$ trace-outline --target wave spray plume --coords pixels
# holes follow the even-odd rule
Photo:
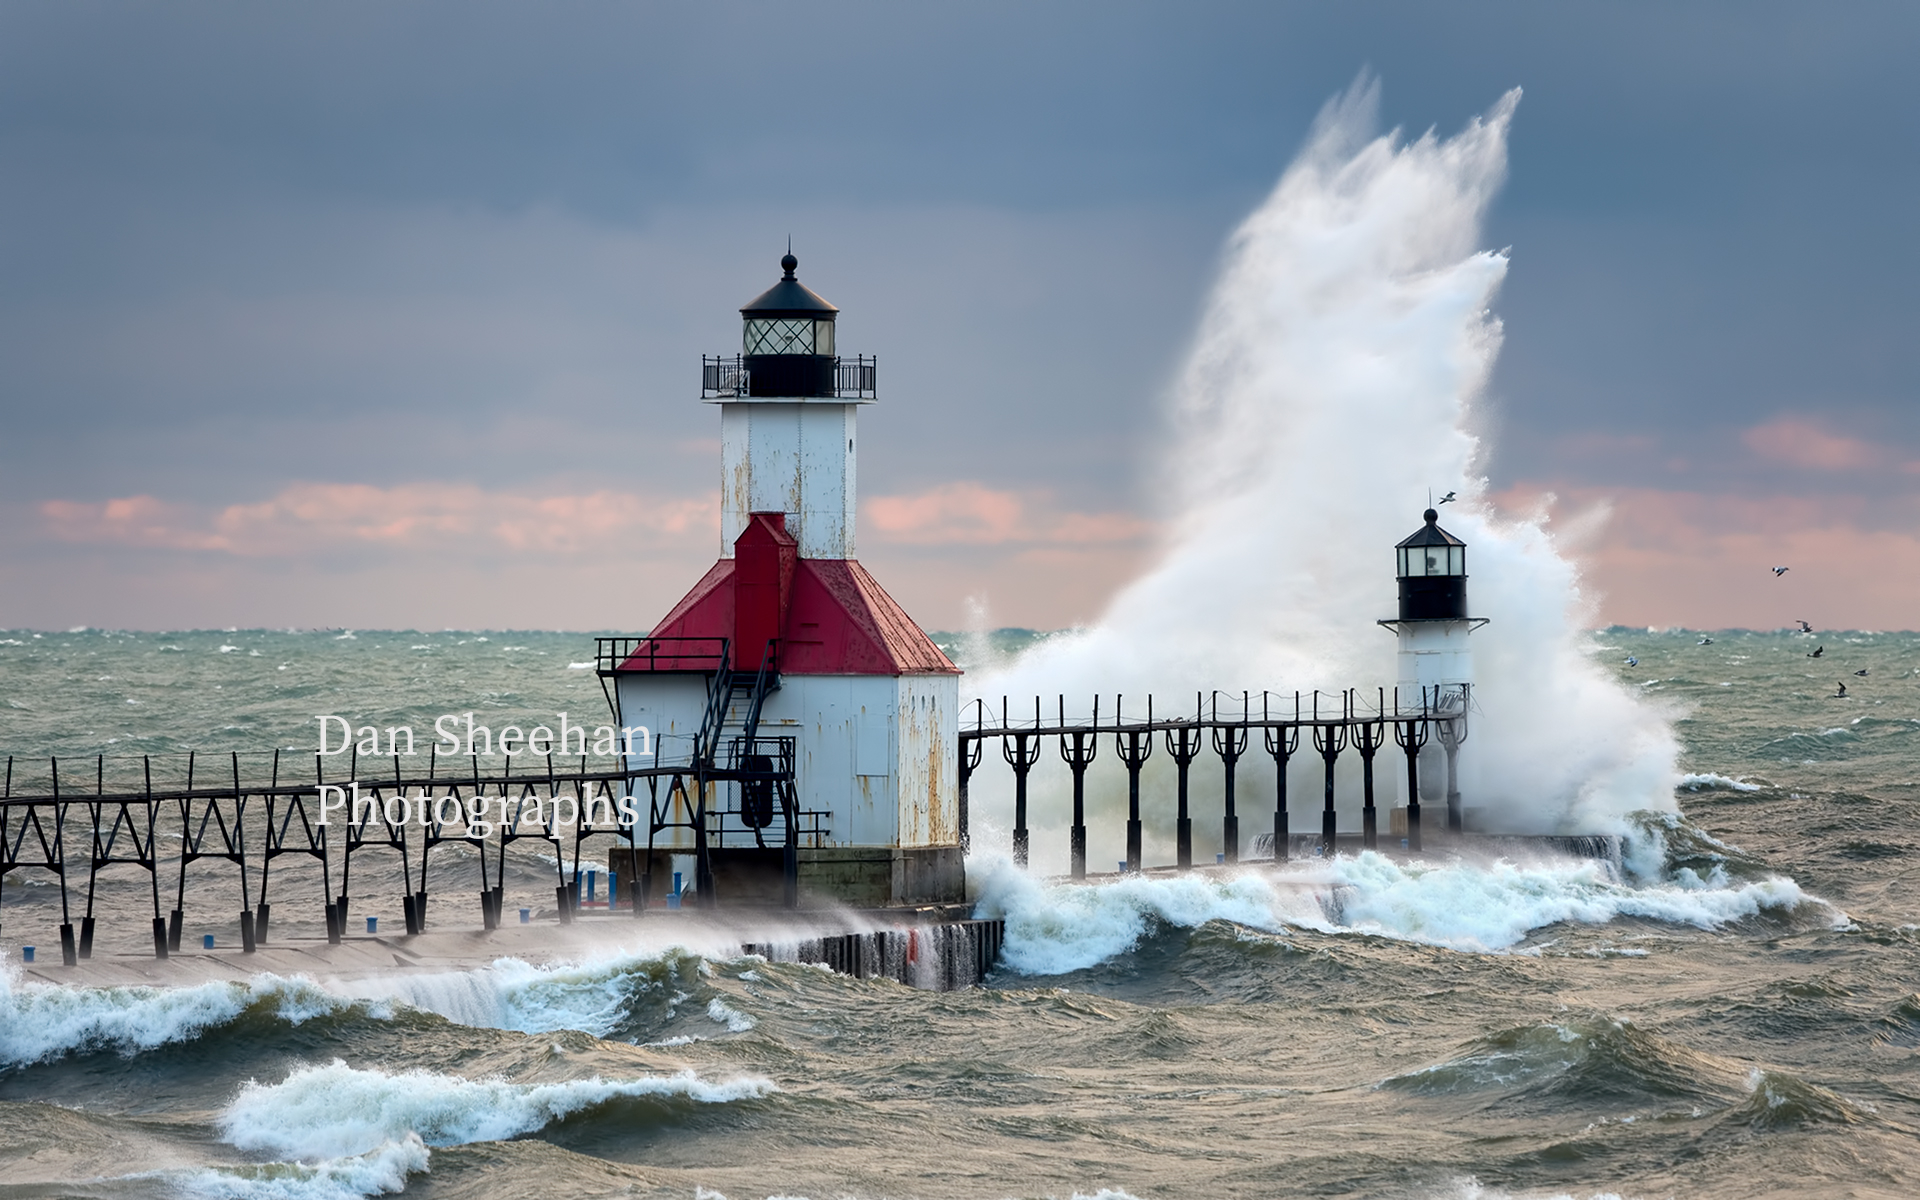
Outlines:
[[[1507,135],[1520,93],[1513,91],[1454,137],[1377,135],[1378,85],[1364,77],[1324,109],[1306,145],[1265,202],[1236,232],[1171,404],[1178,443],[1159,486],[1170,530],[1158,563],[1120,592],[1096,625],[1040,645],[1011,664],[973,680],[973,691],[996,708],[1001,695],[1086,706],[1094,693],[1154,694],[1173,712],[1198,691],[1328,689],[1393,683],[1395,639],[1373,622],[1396,611],[1391,546],[1417,526],[1430,489],[1459,492],[1445,524],[1469,544],[1473,613],[1493,620],[1474,640],[1478,681],[1472,747],[1462,756],[1463,790],[1508,832],[1623,831],[1626,812],[1672,809],[1678,746],[1665,717],[1606,676],[1587,649],[1592,600],[1545,527],[1545,515],[1500,516],[1488,504],[1480,404],[1502,335],[1489,306],[1509,266],[1506,254],[1476,249],[1486,211],[1505,175]],[[983,792],[984,815],[993,820],[1000,795]]]

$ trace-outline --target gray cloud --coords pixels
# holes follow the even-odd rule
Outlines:
[[[790,232],[809,282],[844,307],[847,348],[881,355],[885,402],[867,413],[862,487],[877,495],[955,479],[1048,492],[1067,511],[1149,513],[1161,390],[1180,358],[1223,237],[1275,179],[1321,103],[1368,63],[1384,78],[1387,120],[1452,129],[1515,83],[1527,88],[1491,241],[1512,246],[1495,479],[1747,491],[1766,485],[1744,431],[1789,413],[1920,458],[1919,370],[1905,347],[1920,310],[1911,209],[1920,87],[1907,63],[1920,18],[1909,5],[1856,5],[1812,23],[1802,5],[973,5],[957,8],[825,3],[794,5],[11,5],[0,21],[0,501],[30,525],[33,504],[145,494],[205,507],[260,502],[292,482],[478,482],[573,493],[630,485],[683,496],[711,486],[713,413],[692,398],[696,355],[731,350],[736,306],[764,285]],[[46,572],[75,553],[13,532],[0,606],[51,623],[67,598]],[[1787,467],[1798,488],[1899,491],[1911,476]],[[92,547],[89,572],[150,571],[139,554]]]

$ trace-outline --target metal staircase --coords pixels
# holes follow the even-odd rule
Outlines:
[[[753,833],[757,847],[767,849],[764,830],[772,825],[777,810],[785,819],[786,902],[790,907],[797,899],[798,806],[794,780],[795,758],[791,738],[760,739],[759,728],[767,696],[781,686],[777,664],[777,639],[769,639],[757,670],[733,670],[730,642],[724,640],[709,685],[707,704],[689,768],[692,796],[688,821],[675,821],[655,808],[650,819],[649,850],[660,831],[673,828],[690,828],[695,844],[696,902],[710,906],[714,900],[707,784],[729,782],[740,785],[739,818]]]
[[[775,658],[778,641],[769,639],[758,670],[750,673],[735,671],[731,666],[730,644],[725,643],[709,689],[708,704],[694,752],[695,769],[710,772],[720,770],[719,753],[728,717],[744,697],[745,711],[741,721],[742,732],[734,740],[750,744],[756,737],[766,695],[779,688],[779,677]]]

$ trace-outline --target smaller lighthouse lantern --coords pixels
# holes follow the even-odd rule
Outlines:
[[[1466,620],[1466,544],[1437,525],[1438,512],[1430,507],[1424,512],[1425,526],[1396,545],[1400,620]]]
[[[1430,795],[1444,788],[1449,830],[1462,831],[1465,822],[1458,785],[1457,754],[1466,736],[1474,673],[1468,635],[1488,621],[1468,615],[1466,543],[1438,525],[1438,511],[1430,507],[1423,512],[1424,526],[1395,545],[1399,616],[1379,623],[1394,630],[1398,638],[1398,684],[1400,704],[1442,718],[1433,724],[1444,760],[1444,785],[1438,778],[1442,769],[1440,762],[1422,762],[1420,792]],[[1441,756],[1430,749],[1422,758]]]

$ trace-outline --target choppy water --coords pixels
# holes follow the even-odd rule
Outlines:
[[[403,1189],[408,1196],[1138,1196],[1598,1196],[1910,1195],[1920,1192],[1920,921],[1913,853],[1920,840],[1920,635],[1661,634],[1608,630],[1595,641],[1624,680],[1672,703],[1687,748],[1682,820],[1644,821],[1627,874],[1566,860],[1405,865],[1366,855],[1222,881],[1140,879],[1089,888],[1049,885],[982,858],[969,865],[984,908],[1008,915],[1007,957],[987,988],[940,995],[803,967],[678,952],[541,968],[506,962],[459,980],[346,986],[268,977],[175,991],[62,989],[9,978],[0,991],[0,1195],[350,1197]],[[13,634],[0,634],[0,750],[74,754],[310,747],[317,712],[428,724],[441,711],[593,714],[602,703],[581,635],[364,633]],[[13,881],[0,898],[1,943],[12,964],[27,886]]]

